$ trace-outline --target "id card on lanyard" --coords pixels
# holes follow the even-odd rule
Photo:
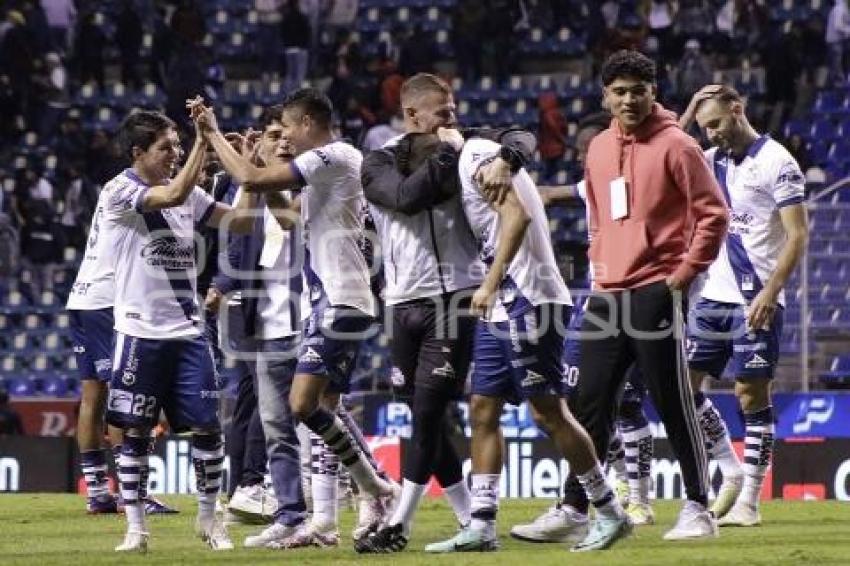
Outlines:
[[[627,183],[625,177],[621,176],[610,182],[609,186],[610,190],[610,196],[612,220],[619,220],[628,216],[629,212],[628,207]]]

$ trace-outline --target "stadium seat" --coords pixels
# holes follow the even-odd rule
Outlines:
[[[829,371],[821,373],[819,377],[820,382],[828,388],[833,389],[845,389],[850,387],[850,355],[841,355],[833,358]]]
[[[36,385],[34,381],[25,376],[17,376],[6,379],[7,389],[10,395],[14,397],[23,397],[34,396],[36,393]]]
[[[56,375],[45,377],[42,382],[41,391],[43,395],[51,397],[64,397],[68,395],[68,386],[66,381],[63,377],[55,376]]]

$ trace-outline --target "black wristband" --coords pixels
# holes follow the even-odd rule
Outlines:
[[[502,145],[499,152],[499,157],[506,161],[509,165],[510,170],[512,174],[516,174],[523,166],[523,160],[521,154],[508,146]]]

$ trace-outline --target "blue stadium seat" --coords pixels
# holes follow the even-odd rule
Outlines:
[[[833,358],[829,371],[820,374],[819,378],[820,382],[829,388],[847,388],[850,384],[850,355],[845,354]]]
[[[62,377],[54,375],[52,376],[44,377],[41,388],[41,393],[46,396],[55,397],[67,397],[69,392],[67,381]]]
[[[7,389],[10,395],[14,397],[21,397],[34,396],[36,393],[36,384],[26,376],[20,375],[6,378]]]
[[[166,96],[162,89],[155,83],[151,82],[147,82],[133,99],[133,105],[148,109],[153,109],[162,107],[166,101]]]
[[[819,139],[831,140],[836,137],[838,133],[838,129],[832,120],[823,118],[818,118],[812,124],[809,134],[812,138]]]

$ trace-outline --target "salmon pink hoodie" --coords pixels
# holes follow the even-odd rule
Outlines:
[[[632,289],[665,279],[670,275],[685,286],[714,261],[726,236],[729,219],[728,206],[698,144],[678,126],[675,115],[656,103],[647,119],[630,135],[623,132],[615,117],[609,127],[594,138],[588,150],[585,175],[590,225],[590,259],[593,266],[595,289],[608,291]],[[628,217],[612,220],[610,183],[622,175],[627,183]]]

